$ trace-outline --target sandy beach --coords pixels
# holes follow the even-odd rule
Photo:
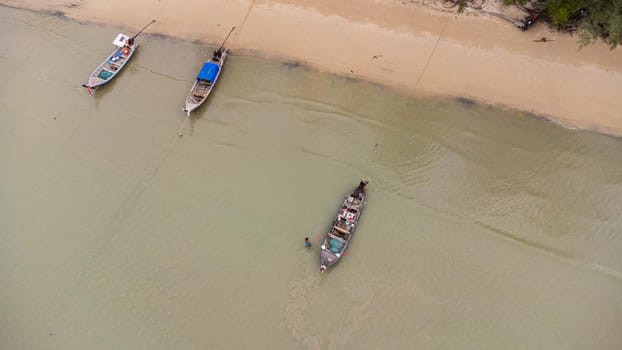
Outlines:
[[[191,40],[197,40],[216,45],[222,40],[231,27],[237,27],[228,44],[234,55],[255,55],[271,59],[301,63],[320,70],[354,78],[367,80],[397,89],[410,96],[445,95],[464,97],[492,104],[528,111],[569,127],[588,129],[614,135],[622,135],[622,50],[612,50],[602,42],[583,48],[579,47],[577,38],[553,32],[541,23],[526,32],[521,32],[510,24],[499,19],[472,12],[459,15],[425,6],[424,1],[370,0],[333,1],[329,0],[235,0],[137,0],[129,2],[117,0],[105,1],[83,0],[1,0],[0,4],[38,11],[60,12],[73,19],[121,26],[131,33],[153,18],[158,20],[148,31]],[[533,42],[543,36],[555,41],[544,43]],[[488,7],[499,6],[492,0]]]

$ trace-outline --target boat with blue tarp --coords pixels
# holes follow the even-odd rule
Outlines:
[[[214,87],[220,75],[223,65],[228,54],[228,50],[226,48],[215,51],[213,56],[209,61],[205,62],[195,80],[195,81],[186,98],[185,108],[183,110],[189,116],[191,112],[198,108],[206,101]]]
[[[350,243],[359,221],[365,203],[368,180],[362,179],[359,184],[344,200],[332,224],[330,229],[326,234],[321,244],[320,263],[320,272],[322,273],[338,262],[345,253]]]
[[[219,48],[215,50],[210,60],[206,61],[197,75],[193,85],[186,97],[185,107],[183,110],[189,117],[191,112],[198,108],[206,101],[213,89],[222,71],[223,66],[228,55],[228,49],[223,46],[235,28],[233,27]]]

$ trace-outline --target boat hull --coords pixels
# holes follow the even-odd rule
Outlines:
[[[341,256],[337,256],[326,250],[322,250],[321,252],[320,259],[320,272],[325,272],[340,260]]]

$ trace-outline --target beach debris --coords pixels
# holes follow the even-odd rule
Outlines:
[[[542,37],[542,38],[535,40],[532,41],[537,42],[542,42],[544,43],[554,41],[554,40],[546,38],[547,37]]]
[[[498,13],[484,10],[480,10],[480,12],[486,14],[500,18],[510,22],[523,31],[525,31],[535,24],[539,16],[539,12],[533,12],[522,19],[522,20]]]
[[[523,31],[525,31],[535,24],[540,14],[537,12],[533,12],[524,18],[518,26],[518,28],[522,30]]]
[[[375,55],[371,57],[373,58],[371,59],[378,59],[384,57],[381,55]]]

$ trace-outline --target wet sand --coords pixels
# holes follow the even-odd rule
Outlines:
[[[81,21],[92,21],[120,26],[132,33],[153,18],[158,20],[149,32],[218,44],[233,25],[238,27],[228,44],[237,55],[254,55],[276,60],[302,63],[323,71],[390,86],[410,96],[433,95],[459,96],[527,111],[569,127],[582,128],[622,136],[622,53],[620,49],[610,50],[603,42],[580,49],[577,38],[551,33],[542,23],[525,33],[498,19],[472,13],[458,15],[437,11],[413,2],[382,0],[333,1],[285,0],[230,1],[170,0],[103,1],[81,0],[57,1],[26,0],[0,0],[1,5],[56,12]],[[533,41],[544,36],[555,40],[546,44]]]

